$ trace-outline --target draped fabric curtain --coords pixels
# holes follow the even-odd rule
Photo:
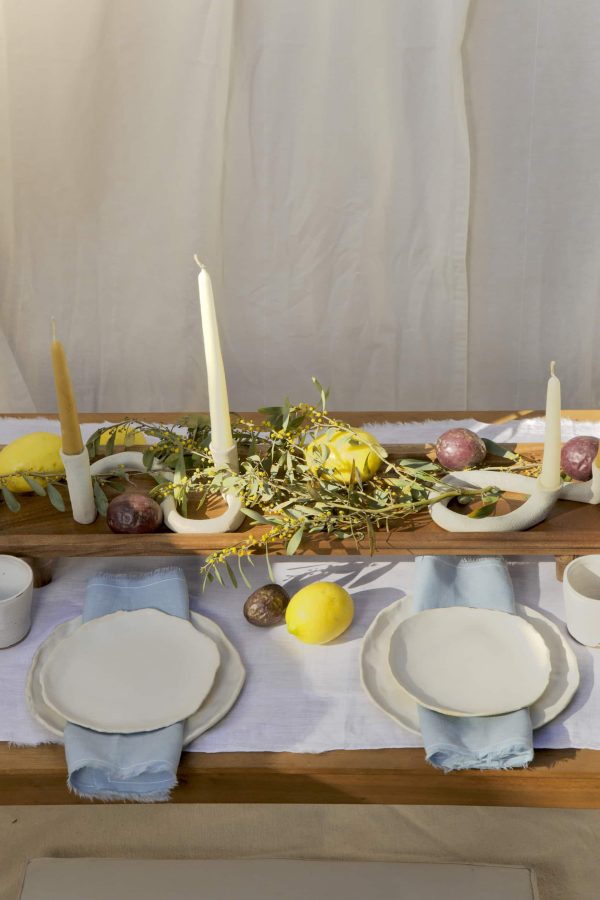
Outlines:
[[[0,411],[55,409],[49,355],[51,315],[66,346],[81,410],[206,410],[207,395],[193,253],[198,253],[212,274],[232,409],[250,409],[284,399],[312,399],[311,374],[330,387],[332,409],[520,408],[541,406],[549,359],[555,358],[563,381],[565,406],[599,406],[600,382],[595,344],[600,336],[600,173],[600,8],[594,0],[502,0],[170,0],[0,0]]]

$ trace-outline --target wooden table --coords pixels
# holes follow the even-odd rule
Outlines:
[[[600,808],[600,752],[580,750],[537,751],[530,768],[504,771],[472,771],[445,775],[425,763],[421,748],[356,751],[335,751],[319,754],[263,753],[183,753],[179,771],[180,782],[171,802],[351,803],[426,804]],[[527,532],[514,535],[466,535],[448,535],[426,520],[418,529],[399,532],[378,540],[378,552],[409,555],[416,553],[511,553],[570,556],[600,551],[600,527],[596,526],[598,509],[560,502],[550,520]],[[56,516],[44,506],[44,514],[36,516],[37,530],[34,534],[21,514],[9,520],[5,509],[0,513],[0,553],[24,553],[39,557],[107,555],[203,553],[231,542],[231,536],[188,536],[165,533],[141,537],[126,536],[119,550],[102,520],[88,529],[63,518],[60,535],[56,532]],[[68,804],[84,802],[67,791],[63,747],[55,746],[18,748],[0,743],[0,804]],[[541,413],[525,409],[517,413],[481,411],[339,413],[345,420],[357,425],[367,421],[406,421],[471,417],[488,422],[504,422]],[[306,548],[308,553],[357,553],[355,545],[331,545],[319,539]],[[95,413],[80,416],[84,421],[121,420],[122,414]],[[173,421],[179,414],[130,414],[149,421]],[[565,415],[582,420],[600,418],[594,410],[564,411]],[[506,550],[498,551],[498,539],[504,539]]]

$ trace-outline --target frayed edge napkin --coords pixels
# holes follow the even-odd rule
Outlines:
[[[428,762],[446,771],[469,769],[504,769],[526,766],[533,758],[533,742],[531,721],[528,708],[499,716],[462,718],[442,714],[419,706],[420,724]],[[413,605],[414,613],[427,609],[462,605],[479,608],[486,608],[514,613],[515,607],[512,584],[505,561],[499,558],[471,558],[426,556],[417,558]]]
[[[169,800],[171,789],[177,785],[177,769],[183,743],[184,724],[181,722],[150,732],[130,734],[104,734],[70,723],[65,727],[64,740],[68,772],[68,788],[80,797],[107,800],[134,800],[140,802],[163,802]],[[186,579],[182,569],[174,566],[139,575],[102,574],[93,576],[87,586],[83,614],[84,622],[118,611],[152,608],[183,618],[189,618],[189,599]]]

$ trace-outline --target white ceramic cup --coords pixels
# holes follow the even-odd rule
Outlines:
[[[567,629],[574,638],[582,644],[593,647],[600,646],[600,555],[585,555],[574,560],[566,566],[563,576],[563,590],[565,605]]]
[[[5,555],[0,555],[0,648],[6,648],[22,640],[30,630],[33,587],[33,573],[31,567],[23,560],[13,556]]]

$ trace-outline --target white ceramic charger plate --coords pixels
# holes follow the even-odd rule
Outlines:
[[[361,647],[360,662],[361,680],[364,689],[376,706],[410,732],[420,735],[418,705],[400,686],[393,675],[389,663],[389,647],[391,637],[401,622],[413,615],[412,598],[409,594],[386,607],[376,616],[364,637]],[[580,678],[575,654],[558,627],[540,612],[530,607],[518,604],[516,608],[518,613],[536,629],[550,650],[551,670],[548,686],[541,696],[530,708],[532,726],[534,730],[542,727],[552,721],[568,706],[577,690]]]
[[[223,719],[236,702],[245,681],[245,670],[238,652],[219,626],[214,621],[192,611],[189,617],[195,629],[211,638],[219,650],[220,664],[211,689],[203,704],[185,721],[183,742],[186,746]],[[30,666],[26,687],[26,700],[30,713],[46,729],[62,741],[66,720],[46,704],[43,697],[40,680],[40,670],[55,646],[74,632],[81,626],[82,620],[80,616],[58,625],[38,648]]]
[[[517,615],[499,610],[455,606],[444,608],[433,608],[418,612],[400,624],[391,638],[389,655],[390,667],[398,683],[422,706],[447,715],[466,717],[502,715],[529,706],[547,689],[550,673],[550,655],[546,644],[532,626]]]

